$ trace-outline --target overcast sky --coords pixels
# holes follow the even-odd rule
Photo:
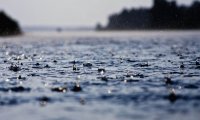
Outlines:
[[[122,8],[141,7],[151,7],[152,5],[152,0],[0,0],[0,9],[3,10],[18,21],[23,26],[61,26],[95,26],[97,22],[99,22],[105,24],[107,23],[107,19],[110,14],[118,12],[122,10]],[[179,4],[192,4],[190,3],[194,0],[177,0]]]

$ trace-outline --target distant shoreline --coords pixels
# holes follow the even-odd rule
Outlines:
[[[167,29],[171,30],[173,29],[177,30],[200,29],[200,15],[199,17],[200,9],[200,2],[195,0],[191,6],[178,6],[176,2],[177,1],[158,0],[154,0],[154,4],[153,4],[152,8],[143,8],[137,9],[133,8],[129,10],[128,9],[124,9],[119,13],[113,14],[109,16],[108,24],[106,26],[102,26],[99,22],[96,26],[96,30],[141,30],[163,30]]]
[[[109,31],[98,31],[92,30],[94,31],[65,31],[61,32],[53,31],[38,31],[24,32],[23,35],[17,36],[12,36],[0,37],[0,41],[9,40],[11,40],[17,37],[19,41],[25,39],[25,42],[28,38],[28,41],[34,41],[38,39],[38,38],[42,39],[45,38],[57,40],[62,39],[66,39],[66,40],[70,39],[79,38],[85,38],[89,39],[96,38],[102,38],[100,39],[107,38],[118,38],[116,39],[123,37],[133,38],[135,39],[138,37],[142,37],[147,38],[151,36],[157,35],[162,36],[173,36],[171,37],[175,36],[173,35],[181,37],[182,35],[195,36],[200,36],[200,30],[150,30],[131,30],[121,31],[117,30]]]
[[[116,32],[121,31],[200,31],[200,28],[196,29],[112,29],[96,30],[95,28],[89,27],[84,27],[86,28],[82,27],[78,28],[79,27],[73,27],[67,28],[69,27],[64,27],[63,26],[62,31],[57,31],[57,28],[59,27],[50,27],[52,26],[46,27],[33,27],[35,26],[31,27],[32,26],[26,27],[27,26],[23,27],[23,26],[21,27],[23,32],[27,33],[28,32],[59,32],[57,33],[61,32],[59,33],[66,32],[89,32],[87,31],[91,32],[89,31],[94,32],[113,32],[118,31]]]

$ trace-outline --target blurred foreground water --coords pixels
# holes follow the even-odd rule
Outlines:
[[[59,33],[49,32],[35,32],[27,33],[22,36],[14,37],[0,38],[0,118],[3,120],[9,120],[13,119],[18,120],[25,119],[34,120],[38,119],[47,120],[125,120],[198,120],[200,116],[200,31],[153,31],[149,32],[145,31],[125,32],[97,32],[63,32]]]

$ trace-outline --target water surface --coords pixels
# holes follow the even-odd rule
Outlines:
[[[7,120],[14,119],[19,120],[23,119],[64,120],[81,120],[85,119],[90,120],[96,119],[97,120],[130,120],[134,119],[143,120],[172,120],[183,119],[197,120],[200,116],[200,57],[200,31],[160,31],[110,32],[90,32],[71,32],[55,33],[51,32],[41,33],[36,32],[17,37],[0,38],[0,115],[1,119]]]

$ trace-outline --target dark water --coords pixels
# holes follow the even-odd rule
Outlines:
[[[42,35],[26,35],[21,37],[5,38],[0,38],[0,118],[6,120],[14,119],[19,120],[23,119],[62,120],[83,120],[87,119],[106,120],[130,120],[134,119],[143,120],[175,120],[179,119],[186,120],[198,120],[200,116],[200,36],[199,32],[169,32],[156,33],[140,32],[138,33],[107,33],[84,35],[76,36],[76,34],[69,37],[68,35],[54,35],[50,34]]]

